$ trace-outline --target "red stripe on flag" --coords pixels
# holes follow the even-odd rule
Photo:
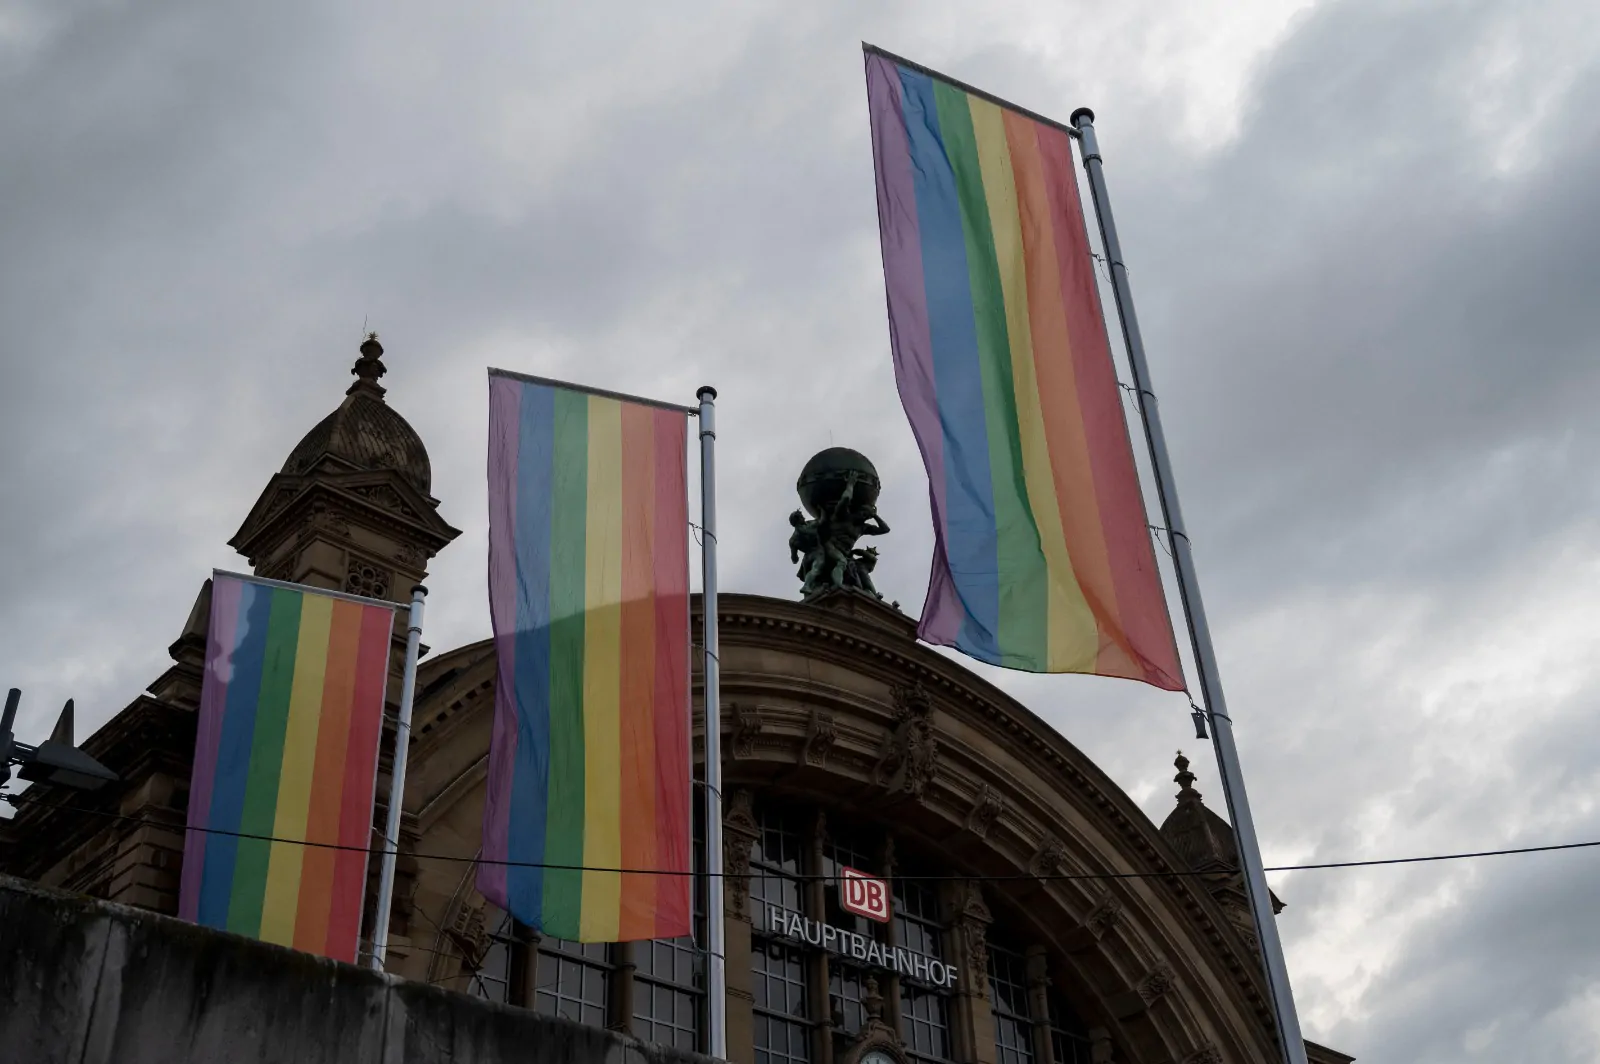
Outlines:
[[[1093,470],[1096,507],[1101,519],[1123,641],[1104,640],[1096,670],[1098,674],[1139,679],[1166,690],[1182,690],[1184,686],[1147,524],[1147,519],[1103,322],[1068,136],[1059,130],[1040,125],[1038,139],[1046,186],[1049,190],[1053,232],[1060,273],[1060,297],[1066,312],[1079,405]]]
[[[662,410],[654,411],[654,482],[656,522],[653,550],[656,581],[654,705],[657,857],[659,869],[689,871],[691,842],[688,665],[689,650],[687,560],[688,549],[685,417],[681,414]],[[656,875],[656,927],[653,937],[677,937],[691,933],[691,878],[686,875]]]

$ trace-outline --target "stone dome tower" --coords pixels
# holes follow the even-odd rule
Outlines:
[[[439,501],[430,495],[431,468],[426,448],[413,427],[385,401],[383,349],[375,333],[366,336],[351,372],[356,378],[338,407],[314,426],[293,448],[279,473],[273,476],[230,543],[247,558],[257,575],[409,603],[411,586],[424,580],[429,560],[460,533],[438,516]]]
[[[368,470],[394,470],[426,496],[431,484],[430,462],[421,438],[404,418],[384,401],[385,390],[377,380],[388,371],[381,359],[384,350],[375,334],[370,334],[360,347],[361,356],[350,372],[357,377],[340,406],[310,430],[294,448],[283,466],[282,473],[299,476],[321,468],[331,471]]]

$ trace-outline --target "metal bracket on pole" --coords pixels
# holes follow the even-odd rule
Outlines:
[[[705,385],[699,389],[699,435],[701,447],[703,626],[702,630],[705,752],[706,923],[708,1055],[719,1060],[727,1060],[722,793],[720,739],[720,683],[715,476],[715,389]]]
[[[402,688],[392,765],[379,887],[373,932],[371,966],[378,971],[384,971],[395,880],[399,834],[409,747],[426,588],[418,584],[413,590],[413,597],[410,609]]]
[[[1079,143],[1109,265],[1113,292],[1134,379],[1134,384],[1171,547],[1206,710],[1196,721],[1197,728],[1209,716],[1223,790],[1237,839],[1246,888],[1262,953],[1282,1057],[1286,1064],[1308,1064],[1254,826],[1193,561],[1182,515],[1128,280],[1107,192],[1091,109],[1079,108],[1069,119],[1079,133]]]

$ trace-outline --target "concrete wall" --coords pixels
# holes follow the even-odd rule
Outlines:
[[[708,1064],[707,1058],[639,1043],[625,1036],[486,1002],[151,914],[0,877],[0,1064],[479,1064]]]

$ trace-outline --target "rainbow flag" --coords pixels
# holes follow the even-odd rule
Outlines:
[[[936,541],[930,584],[919,628],[920,637],[996,665],[1036,672],[1078,672],[1138,679],[1168,690],[1184,688],[1099,304],[1067,130],[869,47],[866,66],[890,330],[898,388],[929,475]]]
[[[489,590],[498,672],[478,885],[482,894],[524,923],[553,936],[582,942],[679,937],[690,932],[690,752],[686,409],[624,399],[490,370]],[[669,874],[617,874],[616,868]]]
[[[179,913],[186,920],[349,962],[356,961],[394,611],[390,604],[300,586],[218,572],[213,577],[208,645],[190,795]],[[352,849],[305,846],[303,842],[331,844]]]

